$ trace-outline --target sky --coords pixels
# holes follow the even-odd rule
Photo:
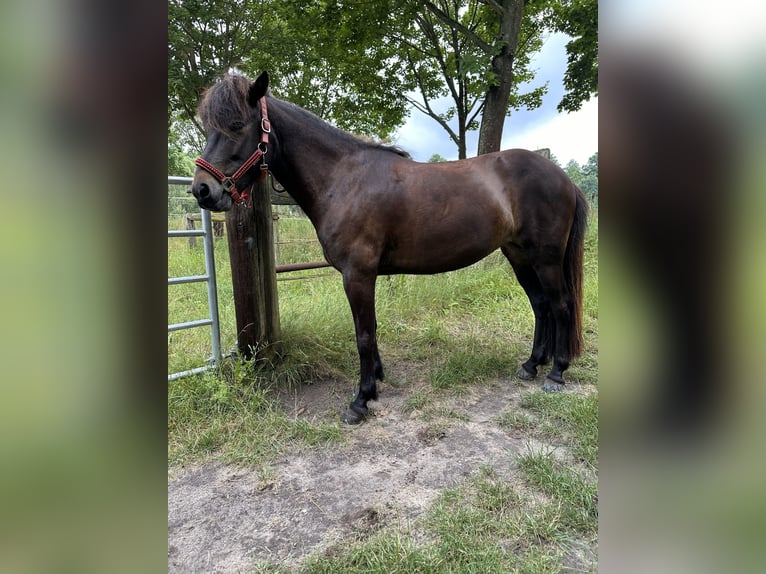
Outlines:
[[[549,148],[561,165],[566,165],[572,159],[583,165],[598,149],[598,97],[593,97],[575,113],[560,113],[555,109],[564,94],[563,79],[567,60],[565,46],[568,39],[566,35],[557,33],[549,36],[531,64],[538,72],[530,86],[536,87],[548,81],[548,93],[543,96],[542,106],[532,111],[522,110],[512,112],[505,122],[501,148],[506,149],[517,147],[532,149]],[[457,147],[440,125],[427,115],[413,109],[405,125],[399,129],[394,139],[395,143],[410,152],[416,161],[427,161],[435,153],[449,160],[457,159]],[[468,158],[476,155],[478,130],[468,135],[467,146]],[[442,101],[444,110],[448,107],[450,100],[446,99]]]

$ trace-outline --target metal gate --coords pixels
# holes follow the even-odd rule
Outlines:
[[[168,230],[168,237],[202,237],[204,251],[205,271],[204,275],[196,275],[168,278],[168,286],[198,282],[207,282],[208,314],[207,318],[188,321],[168,325],[168,332],[201,327],[210,325],[211,335],[211,356],[206,365],[180,372],[169,374],[168,381],[204,371],[216,365],[222,357],[221,353],[220,330],[214,252],[213,230],[210,211],[201,210],[202,230]],[[171,177],[168,178],[168,185],[191,185],[192,177]]]

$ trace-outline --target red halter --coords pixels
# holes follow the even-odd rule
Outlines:
[[[261,137],[256,150],[232,176],[227,176],[207,161],[200,157],[195,160],[195,164],[208,172],[220,181],[225,191],[229,192],[234,202],[243,204],[247,202],[248,198],[248,191],[244,189],[241,193],[237,190],[236,183],[259,159],[263,158],[260,169],[261,171],[259,182],[264,179],[268,171],[268,166],[264,159],[267,152],[269,134],[271,133],[270,123],[267,115],[266,96],[261,97]]]

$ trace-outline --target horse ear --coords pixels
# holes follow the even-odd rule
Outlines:
[[[251,85],[248,94],[248,101],[251,106],[255,106],[258,100],[264,96],[268,89],[269,77],[267,71],[263,71]]]

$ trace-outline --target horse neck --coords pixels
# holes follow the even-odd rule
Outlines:
[[[326,203],[324,190],[329,186],[328,180],[334,168],[354,151],[355,145],[351,137],[325,123],[306,111],[271,97],[269,101],[269,115],[277,141],[276,154],[269,160],[270,170],[312,220],[319,218]]]

